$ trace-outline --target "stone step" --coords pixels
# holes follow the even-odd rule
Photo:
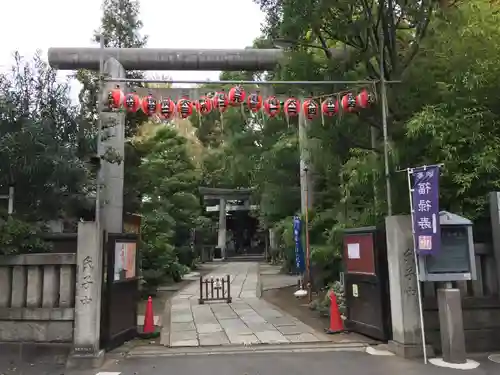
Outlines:
[[[138,346],[129,351],[127,357],[156,357],[167,356],[217,354],[232,354],[249,352],[254,353],[263,352],[261,353],[278,352],[311,352],[348,351],[366,351],[367,343],[356,342],[324,343],[304,343],[272,344],[256,346],[252,345],[234,345],[222,346],[200,347],[187,347],[171,348],[163,346]]]
[[[264,255],[255,255],[250,254],[246,255],[241,255],[231,256],[227,258],[227,262],[259,262],[264,261],[265,258]]]

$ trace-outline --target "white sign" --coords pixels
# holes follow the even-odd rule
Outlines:
[[[359,295],[358,286],[357,284],[353,284],[352,287],[352,292],[353,296],[357,298]]]
[[[348,253],[348,258],[351,259],[360,259],[360,247],[359,243],[351,243],[353,244],[348,244],[348,249],[347,247]]]

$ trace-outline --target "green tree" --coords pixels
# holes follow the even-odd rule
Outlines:
[[[414,111],[406,126],[407,137],[401,141],[401,146],[411,150],[410,156],[419,164],[444,163],[441,193],[441,205],[446,209],[464,214],[472,219],[481,218],[488,210],[487,192],[500,189],[499,164],[500,114],[496,92],[500,79],[500,55],[495,42],[500,37],[499,16],[491,2],[484,0],[475,0],[464,4],[432,25],[432,32],[424,46],[423,53],[418,58],[418,64],[409,76],[413,78],[424,69],[433,74],[425,80],[433,80],[430,86],[423,86],[426,91],[430,89],[426,103],[421,105],[419,110]],[[408,160],[408,155],[401,155],[401,159]]]
[[[70,100],[68,83],[58,83],[55,70],[51,69],[42,59],[38,52],[32,60],[26,60],[16,53],[10,71],[0,74],[0,193],[5,196],[9,191],[9,186],[14,186],[14,214],[7,214],[7,199],[0,202],[0,240],[2,244],[0,254],[9,255],[20,253],[43,252],[51,248],[39,237],[46,229],[44,223],[48,220],[72,218],[79,215],[81,209],[91,205],[89,197],[89,172],[85,163],[78,158],[79,144],[76,136],[79,126],[77,119],[77,109]]]
[[[405,45],[405,39],[397,38],[400,44],[396,57],[401,60],[392,64],[390,44],[386,42],[387,78],[402,78],[402,84],[391,85],[389,92],[389,132],[391,140],[392,170],[402,167],[444,162],[441,200],[442,208],[449,209],[473,218],[481,218],[485,211],[487,191],[498,189],[497,153],[497,111],[494,91],[498,84],[498,54],[493,42],[498,36],[498,15],[488,1],[477,0],[449,7],[443,2],[430,5],[447,9],[431,18],[428,12],[423,19],[428,24],[418,42],[418,50],[412,52],[415,42]],[[311,231],[311,240],[315,245],[325,241],[336,245],[339,250],[342,228],[377,223],[385,213],[385,195],[380,154],[380,135],[376,136],[375,151],[370,143],[370,127],[379,132],[380,107],[376,106],[357,115],[344,115],[323,124],[313,124],[310,133],[315,174],[315,192],[317,196]],[[334,77],[344,79],[377,78],[369,66],[378,67],[375,60],[360,60],[361,65],[343,64],[328,64],[318,50],[325,55],[324,49],[307,46],[307,27],[300,23],[308,19],[309,13],[287,7],[289,1],[276,1],[276,8],[267,15],[279,15],[273,23],[288,30],[288,36],[293,37],[294,24],[300,37],[285,69],[277,72],[276,77],[315,79]],[[406,175],[394,173],[392,177],[394,212],[407,214],[409,210]],[[331,22],[329,27],[338,28],[344,21],[352,19],[334,11],[340,22]],[[333,40],[346,40],[346,34],[340,32]],[[376,57],[375,51],[376,43],[371,43],[372,56]],[[404,36],[406,32],[397,28],[396,35]],[[362,17],[348,23],[353,27]],[[344,68],[344,73],[339,74],[338,67]],[[330,6],[333,2],[322,2]],[[336,7],[342,2],[334,2]]]
[[[95,31],[92,39],[94,43],[99,44],[100,42],[99,38],[101,34],[104,39],[104,46],[112,48],[140,48],[146,45],[147,41],[147,36],[141,36],[140,32],[143,26],[142,22],[139,18],[140,10],[140,6],[139,1],[131,0],[104,0],[102,6],[101,26]],[[98,76],[97,72],[81,69],[76,72],[76,79],[83,85],[79,95],[81,107],[81,115],[88,125],[95,129],[97,116],[97,102]],[[137,123],[135,114],[127,114],[127,131],[134,134],[138,124]],[[143,72],[126,72],[127,78],[143,78]]]
[[[138,147],[148,150],[139,171],[143,195],[142,213],[144,217],[144,222],[142,234],[145,248],[142,252],[142,265],[146,281],[151,285],[157,284],[165,281],[169,278],[178,281],[183,269],[178,262],[185,266],[193,266],[194,256],[190,247],[191,232],[200,222],[201,206],[197,190],[198,190],[201,175],[195,166],[189,153],[187,140],[178,134],[174,129],[163,127],[151,137],[143,141]]]
[[[336,1],[256,0],[267,15],[263,38],[270,40],[284,39],[290,46],[288,59],[273,75],[274,79],[295,80],[353,80],[380,79],[382,64],[385,79],[400,79],[412,65],[435,14],[437,9],[445,7],[445,3],[432,0],[420,1],[385,1],[369,2],[361,0],[348,0]],[[309,133],[315,196],[316,219],[318,226],[321,217],[321,228],[342,221],[342,225],[360,225],[374,223],[386,213],[385,188],[383,177],[380,97],[377,103],[367,110],[354,114],[343,114],[335,118],[312,122]],[[318,96],[350,91],[355,93],[362,88],[352,85],[337,84],[329,86],[296,87],[291,93],[306,95],[311,91]],[[400,114],[390,85],[389,90],[389,116],[390,138],[397,137],[404,132],[405,117]],[[383,62],[380,61],[381,49],[381,37],[383,37]],[[364,87],[373,92],[379,91],[377,86]],[[396,157],[396,149],[391,147],[391,157]],[[265,44],[266,40],[260,40],[260,44]]]
[[[76,135],[80,126],[77,120],[77,107],[71,103],[68,84],[57,82],[56,71],[50,68],[42,59],[39,53],[29,62],[16,53],[11,71],[0,75],[0,184],[3,194],[7,194],[9,185],[15,185],[15,212],[31,221],[54,219],[64,216],[77,215],[79,207],[86,204],[88,189],[88,170],[84,162],[78,158],[78,141]]]
[[[417,115],[428,105],[442,103],[444,97],[440,83],[452,84],[455,67],[447,61],[466,61],[471,55],[461,48],[454,49],[454,33],[465,18],[460,12],[470,12],[460,5],[451,7],[446,1],[378,1],[374,3],[358,0],[329,1],[257,0],[267,17],[263,38],[256,41],[255,46],[270,48],[270,40],[286,38],[293,46],[286,51],[288,59],[275,71],[266,76],[277,80],[353,80],[380,79],[380,34],[384,35],[384,67],[386,79],[401,79],[404,83],[389,85],[389,129],[391,162],[390,169],[436,159],[456,132],[448,129],[433,141],[435,151],[431,152],[423,126],[416,127]],[[319,263],[328,263],[324,259],[334,259],[340,253],[343,228],[376,224],[386,213],[385,188],[382,158],[380,97],[376,97],[376,104],[356,114],[342,113],[335,117],[315,120],[310,124],[309,135],[315,198],[310,230],[313,255]],[[284,119],[265,120],[254,118],[249,131],[224,132],[222,147],[215,146],[205,164],[212,186],[220,181],[227,185],[234,183],[232,170],[236,169],[239,176],[248,176],[247,183],[256,189],[260,203],[260,219],[264,226],[275,226],[282,236],[284,246],[292,246],[290,216],[300,210],[297,130],[294,123],[288,128]],[[330,86],[275,87],[275,92],[284,95],[309,95],[312,90],[314,96],[332,95],[341,97],[346,91],[357,93],[362,87],[338,84]],[[407,187],[404,174],[393,174],[392,181],[395,212],[408,213],[408,200]],[[241,120],[228,118],[223,129],[239,128]],[[485,166],[492,170],[491,156],[497,151],[492,146]],[[380,89],[375,85],[364,88],[376,93]],[[468,26],[471,34],[484,28]],[[450,195],[442,200],[448,204],[456,198]],[[443,59],[430,56],[441,50]],[[472,1],[468,5],[475,9],[480,2]],[[450,108],[451,94],[443,106]],[[325,248],[336,252],[325,257]],[[483,191],[492,185],[483,182]],[[470,190],[463,197],[470,200]],[[435,131],[426,126],[429,135]],[[441,27],[448,30],[445,38]],[[456,152],[451,157],[460,160]],[[466,177],[459,173],[455,179]],[[478,175],[470,176],[480,182]],[[242,147],[248,140],[250,147]],[[471,38],[464,46],[473,43]],[[463,112],[456,113],[464,118]]]

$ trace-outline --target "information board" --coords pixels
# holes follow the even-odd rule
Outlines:
[[[460,226],[449,227],[443,226],[441,229],[441,250],[439,253],[425,257],[426,268],[428,273],[438,274],[447,273],[466,273],[470,272],[470,263],[469,244],[468,231],[467,227],[458,227]]]
[[[114,281],[120,281],[136,277],[136,242],[116,242],[115,247],[115,253],[114,276]]]

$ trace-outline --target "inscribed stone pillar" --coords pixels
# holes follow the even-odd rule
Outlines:
[[[278,247],[277,242],[276,233],[274,229],[275,228],[269,228],[268,231],[268,241],[266,244],[266,250],[265,259],[268,260],[274,255],[277,248]]]
[[[307,194],[307,205],[310,210],[313,205],[313,191],[314,189],[312,175],[312,167],[310,161],[310,153],[308,143],[308,136],[307,134],[309,123],[305,117],[302,110],[299,113],[299,139],[300,161],[300,180],[301,202],[301,213],[304,214],[306,205],[306,192]],[[308,170],[306,174],[305,170],[306,166]]]
[[[225,260],[226,252],[226,199],[222,198],[221,200],[220,198],[219,209],[219,216],[218,239],[218,246],[221,250],[221,258]]]
[[[500,291],[500,192],[490,192],[490,213],[492,230],[493,242],[493,249],[494,257],[496,265],[496,271],[498,286],[498,291]]]
[[[100,243],[99,233],[96,222],[79,222],[78,226],[77,249],[76,283],[75,298],[75,313],[73,347],[72,355],[68,359],[68,367],[99,367],[104,359],[104,351],[100,350],[100,327],[101,305],[102,265],[102,257]]]
[[[269,231],[269,247],[272,251],[273,250],[277,249],[276,233],[274,229],[272,228],[270,228]]]
[[[411,220],[410,216],[390,216],[385,218],[390,294],[393,340],[389,342],[390,349],[396,354],[407,358],[423,356],[420,322],[420,317],[417,293],[416,267],[415,267]],[[428,354],[432,349],[428,347]]]
[[[102,160],[100,169],[101,193],[101,229],[109,233],[121,233],[123,230],[123,197],[124,175],[124,160],[119,163],[112,163]],[[109,151],[113,150],[124,159],[125,125],[125,114],[122,112],[106,112],[101,114],[103,127],[99,154],[104,155]],[[121,64],[115,58],[111,58],[105,61],[104,68],[104,72],[105,76],[113,78],[120,78],[125,77],[125,72]],[[103,93],[106,99],[108,92],[115,88],[118,83],[114,82],[107,82]],[[123,85],[120,85],[123,91]]]

